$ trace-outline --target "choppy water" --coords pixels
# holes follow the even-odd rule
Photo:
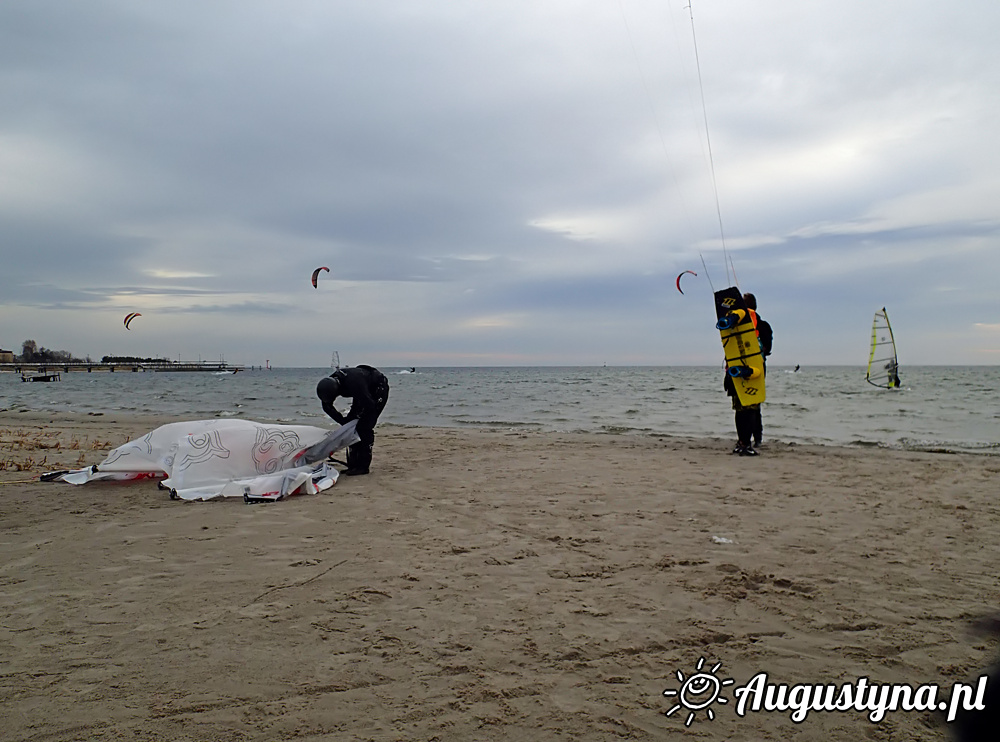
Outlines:
[[[728,396],[722,391],[722,369],[699,367],[518,367],[510,368],[418,368],[416,374],[383,368],[393,389],[381,421],[405,425],[462,426],[734,438],[733,416]],[[852,367],[805,367],[798,372],[769,367],[764,415],[766,439],[804,443],[879,446],[917,450],[945,450],[1000,454],[1000,367],[912,367],[902,369],[903,389],[882,390],[865,383],[863,369]],[[88,412],[125,412],[163,414],[189,419],[230,416],[302,424],[328,424],[314,395],[315,384],[330,369],[275,369],[220,375],[209,373],[64,373],[59,383],[21,383],[17,374],[0,373],[0,409]]]

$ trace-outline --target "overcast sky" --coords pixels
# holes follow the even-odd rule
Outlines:
[[[754,292],[775,333],[773,364],[866,364],[873,313],[887,306],[903,365],[1000,363],[1000,43],[1000,2],[983,0],[952,4],[935,0],[693,0],[694,36],[687,0],[87,0],[4,0],[0,9],[0,347],[19,352],[24,339],[79,355],[148,355],[283,366],[328,366],[334,349],[349,365],[721,364],[711,292],[733,284],[722,241],[742,290]],[[309,274],[328,265],[314,290]],[[124,329],[129,311],[143,314]]]

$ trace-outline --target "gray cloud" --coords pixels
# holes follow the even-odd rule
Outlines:
[[[0,4],[0,95],[9,102],[0,112],[0,346],[15,346],[29,331],[50,348],[61,338],[89,344],[75,352],[101,354],[114,339],[122,309],[172,321],[147,321],[129,343],[180,344],[187,329],[191,353],[211,354],[218,344],[231,360],[258,363],[295,317],[300,334],[328,336],[333,316],[341,349],[380,362],[580,362],[607,350],[636,362],[718,362],[703,258],[716,289],[727,283],[686,3],[437,3],[179,2],[144,4],[107,0],[80,5],[36,0]],[[998,152],[993,145],[1000,67],[994,40],[1000,6],[980,0],[955,10],[926,0],[877,4],[848,0],[763,8],[732,2],[694,6],[715,174],[728,251],[742,286],[755,290],[779,338],[776,351],[808,350],[793,362],[849,362],[875,308],[889,303],[909,332],[910,362],[984,362],[994,316]],[[288,347],[288,365],[327,365],[329,350]],[[822,349],[811,342],[813,310],[838,317]],[[672,280],[684,268],[701,273],[689,296],[677,295]],[[318,264],[332,267],[315,291],[307,277]],[[948,329],[981,323],[976,340]]]

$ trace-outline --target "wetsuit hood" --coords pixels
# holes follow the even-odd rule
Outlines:
[[[317,396],[321,401],[331,403],[340,395],[340,383],[338,379],[331,377],[325,377],[318,382],[316,389]]]

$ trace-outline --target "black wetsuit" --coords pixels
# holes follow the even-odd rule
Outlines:
[[[388,380],[381,372],[370,366],[360,365],[355,367],[335,370],[331,377],[340,381],[339,396],[352,398],[352,405],[347,414],[343,415],[335,409],[331,401],[322,403],[324,411],[339,424],[344,424],[354,419],[358,420],[356,431],[361,440],[348,448],[347,465],[351,469],[367,472],[371,464],[374,441],[374,427],[388,400],[389,390]]]
[[[773,336],[772,329],[769,323],[758,315],[757,326],[758,337],[762,352],[764,364],[764,372],[766,377],[766,357],[771,354]],[[763,426],[760,406],[758,405],[754,416],[752,432],[755,445],[759,446],[762,439]]]

